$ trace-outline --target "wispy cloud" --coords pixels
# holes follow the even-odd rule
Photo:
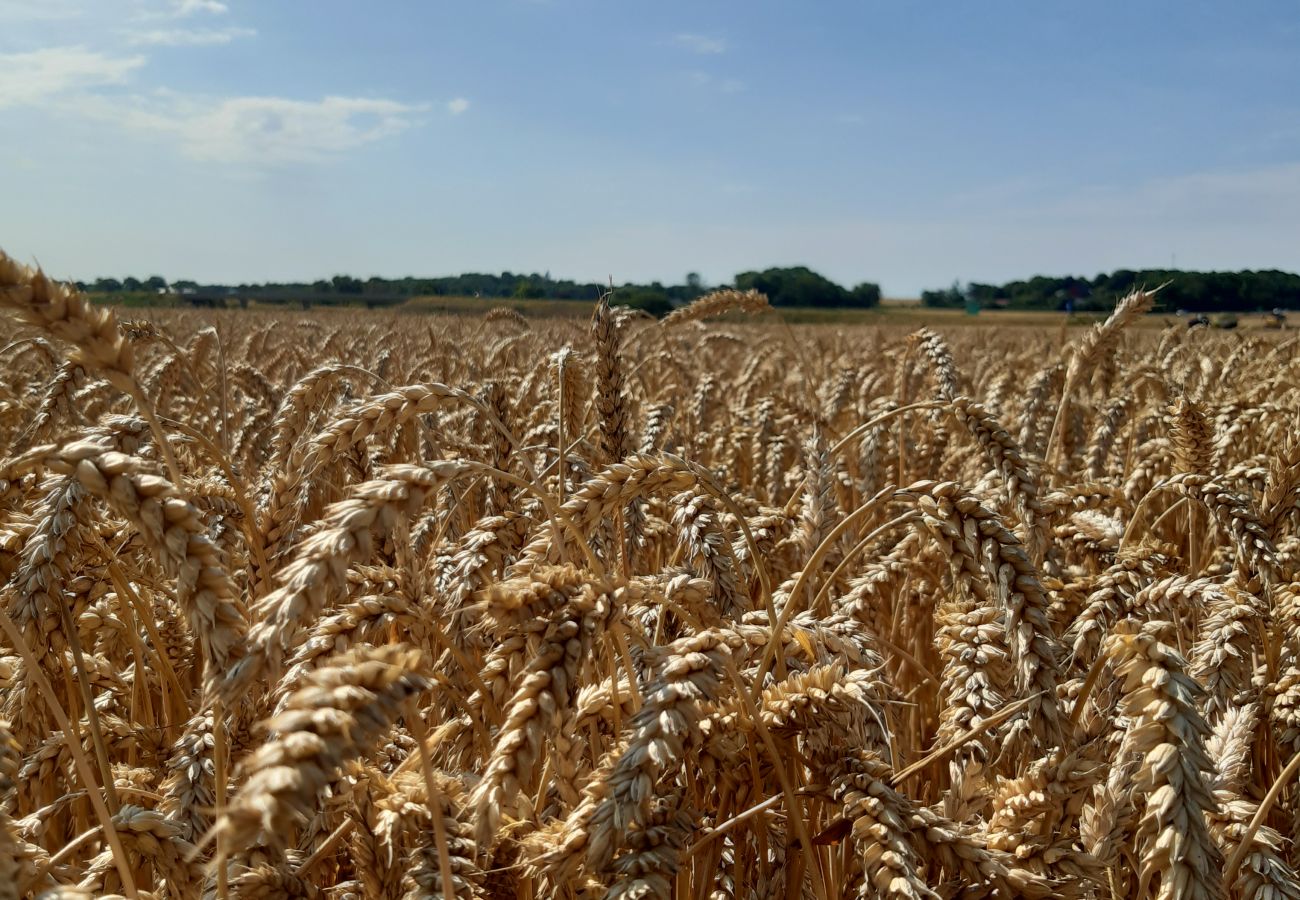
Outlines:
[[[219,16],[229,14],[229,5],[221,0],[135,0],[132,19],[139,21],[175,20],[206,16]]]
[[[207,46],[227,44],[237,39],[254,37],[257,33],[254,28],[231,27],[219,29],[157,29],[127,33],[128,40],[132,45],[155,46]]]
[[[144,56],[113,56],[79,46],[48,48],[24,53],[0,54],[0,107],[35,104],[69,92],[123,83],[131,74],[147,62]]]
[[[0,110],[19,107],[39,108],[51,117],[86,120],[103,129],[134,134],[198,162],[228,165],[250,171],[292,164],[328,162],[358,148],[391,138],[415,126],[430,107],[383,97],[340,95],[310,97],[266,95],[252,96],[170,90],[156,79],[167,70],[150,64],[153,48],[217,46],[256,36],[257,31],[229,22],[211,22],[206,18],[227,12],[226,4],[215,0],[131,0],[129,7],[135,15],[125,21],[101,23],[100,30],[135,48],[136,52],[100,49],[102,45],[70,40],[66,44],[22,53],[0,53]],[[446,105],[450,114],[463,114],[470,102],[458,97]],[[25,10],[28,4],[1,0],[0,14]],[[85,9],[92,10],[92,0],[81,0]],[[144,78],[142,69],[156,78]]]
[[[224,14],[228,12],[227,4],[218,0],[176,0],[173,4],[173,12],[178,17],[185,17],[197,14]]]
[[[724,39],[695,33],[680,33],[673,36],[672,43],[679,48],[701,55],[713,55],[725,53],[728,45]]]
[[[172,94],[164,94],[151,98],[135,98],[130,105],[84,107],[89,113],[114,120],[130,131],[173,139],[185,155],[197,161],[257,166],[323,162],[354,149],[396,135],[412,127],[429,107],[384,99],[332,96],[314,102],[281,97],[235,97],[212,101]]]
[[[461,97],[457,97],[447,103],[447,109],[453,115],[459,116],[469,110],[471,104],[468,99]]]

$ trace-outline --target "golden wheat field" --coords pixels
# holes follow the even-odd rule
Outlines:
[[[1088,331],[788,327],[758,294],[715,293],[659,322],[599,303],[589,321],[527,319],[504,309],[473,317],[172,312],[130,322],[0,254],[0,627],[0,897],[513,898],[1300,898],[1300,618],[1300,357],[1296,338],[1130,328],[1152,302],[1139,292]]]

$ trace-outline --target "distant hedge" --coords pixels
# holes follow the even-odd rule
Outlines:
[[[971,299],[984,308],[1043,309],[1105,310],[1134,288],[1165,285],[1158,295],[1157,310],[1169,310],[1250,312],[1275,308],[1300,309],[1300,275],[1277,270],[1229,272],[1197,272],[1159,269],[1143,270],[1122,270],[1090,279],[1072,276],[1056,277],[1040,276],[999,285],[975,283],[938,290],[923,291],[921,299],[924,305],[934,307],[961,307]]]

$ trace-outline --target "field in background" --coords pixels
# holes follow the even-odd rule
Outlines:
[[[310,318],[326,323],[345,321],[378,322],[391,318],[438,316],[479,320],[493,310],[512,310],[530,321],[565,320],[584,322],[590,320],[596,304],[585,301],[516,300],[488,301],[476,298],[416,298],[399,306],[373,310],[362,307],[317,306],[305,311],[298,308],[254,303],[247,309],[233,307],[222,310],[188,310],[157,306],[121,308],[121,315],[165,322],[197,315],[233,322],[240,316],[288,321]],[[1103,316],[1066,316],[1060,313],[1036,312],[1000,312],[969,316],[958,310],[887,306],[871,310],[779,308],[773,315],[795,326],[846,326],[881,327],[891,330],[913,330],[926,326],[945,329],[984,328],[1026,330],[1056,334],[1064,325],[1071,330],[1103,320]],[[1177,321],[1173,317],[1147,316],[1135,323],[1135,327],[1159,329]],[[752,324],[746,316],[734,314],[718,317],[721,324]],[[1244,323],[1242,328],[1252,328],[1251,323]]]
[[[641,898],[1074,897],[1298,898],[1300,717],[1300,358],[1290,334],[1162,328],[1138,293],[1096,328],[1066,330],[1048,313],[979,315],[903,309],[778,326],[758,294],[713,294],[660,322],[590,303],[547,317],[526,302],[424,310],[131,310],[92,306],[0,256],[0,686],[0,896],[312,897]]]
[[[914,328],[926,326],[945,328],[972,327],[1061,329],[1092,325],[1103,320],[1106,315],[1097,313],[1067,315],[1061,312],[1029,310],[986,310],[972,317],[959,309],[927,308],[915,300],[886,300],[874,309],[781,307],[780,314],[789,323],[889,325]],[[412,298],[402,303],[370,311],[363,306],[317,305],[306,311],[315,316],[332,310],[372,313],[379,312],[479,316],[496,307],[512,309],[529,318],[589,318],[594,305],[587,301],[500,299],[425,296]],[[150,309],[177,309],[175,299],[146,294],[119,294],[94,294],[91,299],[147,315]],[[1146,328],[1161,328],[1188,322],[1170,314],[1157,314],[1142,318],[1135,326]],[[1238,317],[1238,330],[1268,331],[1264,316],[1244,314]],[[260,303],[254,300],[246,311],[258,310],[291,313],[303,313],[297,305]],[[1300,314],[1296,314],[1293,324],[1300,324]],[[229,309],[238,310],[238,305],[231,301]]]

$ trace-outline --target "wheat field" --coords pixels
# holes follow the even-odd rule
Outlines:
[[[1153,301],[1139,292],[1088,331],[787,327],[760,295],[718,292],[659,322],[599,303],[589,321],[526,319],[507,309],[473,317],[169,312],[129,321],[0,254],[0,862],[0,897],[511,898],[1300,898],[1295,838],[1300,831],[1300,522],[1300,358],[1296,338],[1131,328]]]

